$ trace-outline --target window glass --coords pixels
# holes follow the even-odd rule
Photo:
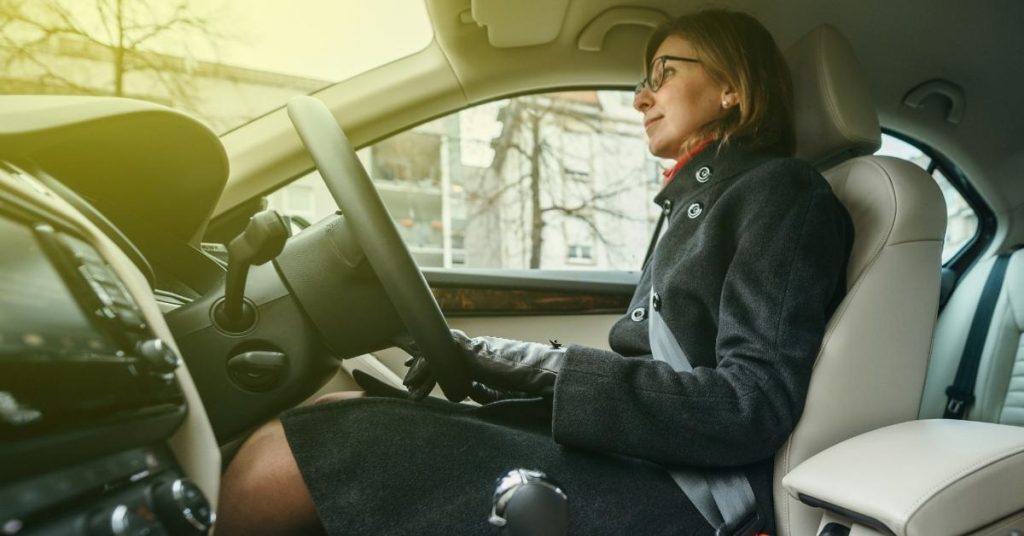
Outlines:
[[[978,220],[977,215],[964,198],[948,179],[937,165],[933,166],[932,158],[917,147],[898,138],[882,133],[882,146],[876,154],[896,157],[910,161],[927,171],[931,170],[931,174],[942,191],[947,211],[947,226],[941,258],[943,265],[963,249],[978,232]]]
[[[978,219],[976,214],[963,197],[949,181],[938,167],[932,174],[940,187],[946,200],[947,216],[947,226],[941,262],[945,263],[968,244],[971,239],[978,233]]]
[[[406,243],[421,266],[538,269],[639,270],[660,211],[652,199],[662,186],[662,171],[673,163],[649,155],[639,113],[632,109],[632,92],[615,91],[575,91],[519,97],[478,106],[424,124],[358,151]],[[315,213],[308,220],[315,221],[336,210],[316,171],[270,195],[270,206],[290,217],[290,188],[312,187]]]
[[[0,63],[5,71],[0,84],[1,94],[68,94],[125,96],[176,107],[199,117],[221,133],[285,104],[294,95],[313,93],[329,85],[424,49],[434,36],[423,0],[306,0],[295,2],[253,2],[249,0],[19,0],[0,2]]]

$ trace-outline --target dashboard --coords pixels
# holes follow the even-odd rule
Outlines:
[[[341,213],[335,214],[282,241],[271,262],[229,260],[227,265],[203,251],[201,242],[228,176],[228,162],[219,138],[194,118],[152,103],[109,97],[0,96],[0,535],[115,535],[206,534],[214,521],[222,464],[253,429],[306,400],[337,373],[340,360],[391,347],[404,329],[400,316]],[[270,213],[241,214],[243,236],[236,229],[223,234],[250,239],[249,230]],[[229,302],[252,314],[235,317],[227,313]]]
[[[219,447],[193,379],[153,295],[151,267],[119,230],[149,227],[185,240],[201,230],[226,179],[226,161],[216,136],[197,121],[160,106],[121,99],[49,97],[0,97],[0,270],[0,535],[144,535],[208,533],[214,521],[221,463]],[[192,196],[186,207],[155,203],[141,211],[139,204],[163,189]],[[145,182],[134,189],[125,183],[127,177]],[[167,164],[168,157],[188,163],[186,173],[180,163]],[[80,194],[68,197],[65,186]],[[124,150],[124,159],[110,157]]]

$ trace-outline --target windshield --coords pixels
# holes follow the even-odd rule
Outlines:
[[[313,93],[327,86],[423,49],[434,38],[423,0],[306,0],[289,2],[266,0],[0,0],[0,64],[5,74],[0,79],[0,94],[68,94],[125,96],[169,105],[200,118],[221,134],[285,104],[293,95]]]

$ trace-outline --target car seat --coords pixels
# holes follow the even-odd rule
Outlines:
[[[813,371],[803,416],[775,459],[775,505],[777,534],[801,536],[817,533],[822,513],[788,496],[781,486],[781,478],[804,460],[830,446],[861,433],[898,422],[917,419],[939,299],[940,256],[946,220],[944,202],[939,187],[925,171],[909,162],[889,157],[870,156],[880,145],[880,128],[870,88],[849,43],[833,27],[825,25],[811,31],[787,50],[786,57],[793,75],[798,157],[816,164],[852,217],[855,234],[847,275],[847,295],[831,318]]]
[[[967,408],[965,419],[1024,426],[1024,352],[1022,348],[1024,329],[1024,250],[1018,250],[1010,255],[1001,289],[997,298],[980,358],[974,389],[975,402]],[[950,298],[938,320],[922,403],[920,418],[942,418],[947,401],[946,388],[953,383],[970,328],[987,278],[997,259],[993,256],[979,263],[967,273]]]

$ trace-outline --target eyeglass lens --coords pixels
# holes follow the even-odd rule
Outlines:
[[[651,67],[648,84],[652,92],[656,92],[661,86],[664,79],[665,70],[665,66],[667,58],[663,56],[655,59]]]
[[[656,78],[660,81],[660,75],[656,74],[657,69],[657,65],[662,58],[656,58],[652,61],[651,70],[646,73],[644,78],[635,86],[634,91],[637,96],[645,87],[649,88],[652,92],[657,90],[654,80]]]
[[[661,56],[656,58],[652,61],[648,75],[635,86],[635,93],[639,94],[645,87],[654,92],[659,90],[664,79],[664,71],[666,62],[669,57]]]

